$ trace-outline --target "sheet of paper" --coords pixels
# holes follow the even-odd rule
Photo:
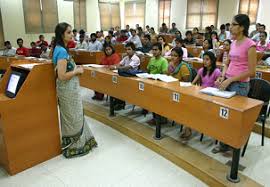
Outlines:
[[[86,64],[82,66],[86,67],[90,67],[97,68],[101,68],[105,67],[105,65],[95,64]]]
[[[217,88],[207,87],[208,88],[201,89],[200,92],[203,93],[210,95],[221,97],[226,98],[230,98],[234,96],[235,94],[236,96],[236,92],[224,91],[222,91]]]
[[[191,82],[180,82],[180,86],[183,87],[188,87],[192,86]]]
[[[38,63],[33,63],[29,64],[20,64],[19,67],[24,67],[22,68],[30,69],[31,70],[34,66],[40,64]]]

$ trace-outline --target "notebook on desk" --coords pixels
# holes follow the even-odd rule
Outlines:
[[[136,74],[136,76],[142,78],[146,78],[150,79],[159,80],[167,83],[172,82],[178,81],[179,80],[173,77],[162,74],[153,74],[143,73],[139,73],[141,74]]]
[[[202,89],[201,88],[200,92],[208,95],[211,95],[224,98],[230,98],[234,96],[235,94],[236,96],[236,92],[226,91],[222,91],[217,88],[209,87],[206,88]]]

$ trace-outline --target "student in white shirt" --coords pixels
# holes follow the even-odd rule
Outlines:
[[[16,48],[12,47],[11,43],[9,42],[11,41],[6,41],[4,42],[5,48],[3,52],[3,56],[15,56],[16,54]]]
[[[266,25],[261,24],[259,28],[259,32],[252,37],[252,40],[256,42],[259,42],[260,40],[260,34],[261,32],[265,32],[266,27],[264,26]]]
[[[40,55],[40,58],[49,59],[50,59],[50,49],[47,49],[49,48],[45,45],[41,45],[41,51],[42,51]]]
[[[90,35],[91,39],[88,46],[88,50],[91,52],[102,51],[103,47],[101,42],[100,42],[96,39],[97,37],[95,33],[93,33]]]
[[[73,32],[74,41],[79,41],[79,34],[76,29],[73,29],[72,33]]]
[[[76,49],[83,49],[87,50],[88,46],[87,42],[85,40],[85,36],[86,35],[82,34],[81,33],[80,38],[76,45]]]
[[[108,35],[110,38],[111,44],[114,45],[116,44],[116,38],[115,38],[112,30],[110,30],[109,32],[108,30]]]
[[[135,48],[136,50],[134,43],[130,42],[128,42],[125,46],[126,51],[127,55],[127,56],[122,59],[118,66],[113,67],[112,69],[123,69],[127,70],[131,69],[136,70],[139,68],[140,64],[140,59],[135,53]]]
[[[136,49],[139,48],[143,47],[142,46],[141,40],[140,39],[138,35],[136,34],[136,30],[132,29],[131,30],[131,35],[128,39],[128,40],[123,43],[126,44],[130,42],[134,43]]]

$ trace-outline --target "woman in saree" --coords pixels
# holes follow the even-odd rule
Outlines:
[[[57,75],[56,86],[59,106],[60,112],[61,128],[62,136],[62,154],[67,158],[71,158],[85,155],[89,153],[91,149],[97,146],[95,139],[84,116],[83,109],[82,99],[80,95],[80,85],[78,76],[83,73],[83,69],[81,66],[77,66],[69,54],[67,46],[68,42],[72,40],[73,36],[71,26],[66,23],[59,23],[55,29],[55,46],[53,50],[53,63],[55,67]]]

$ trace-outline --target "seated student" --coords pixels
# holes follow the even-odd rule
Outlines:
[[[91,41],[89,42],[88,49],[90,52],[102,51],[103,47],[101,42],[97,41],[96,37],[97,38],[95,33],[93,33],[89,36],[91,37]]]
[[[79,41],[79,34],[76,29],[73,29],[72,33],[73,31],[73,40],[78,41]]]
[[[226,30],[225,24],[222,24],[220,27],[220,32],[219,37],[220,41],[224,41],[224,40],[228,39],[227,34],[225,28]]]
[[[196,41],[192,36],[192,32],[191,31],[187,31],[185,35],[186,37],[184,40],[184,44],[187,45],[196,45]]]
[[[203,43],[203,50],[201,51],[200,58],[203,58],[203,54],[207,51],[213,51],[213,45],[211,39],[205,39]]]
[[[137,30],[138,35],[140,38],[144,36],[144,33],[142,27],[138,27]]]
[[[260,23],[256,23],[256,30],[254,30],[250,33],[249,38],[251,38],[258,33],[259,33],[259,29],[261,25]]]
[[[30,46],[31,44],[31,49],[29,50],[30,52],[30,56],[33,57],[40,58],[41,50],[39,47],[37,47],[35,42],[31,42]]]
[[[159,42],[162,46],[162,56],[163,56],[168,52],[170,51],[170,47],[166,42],[165,38],[161,35],[159,35],[158,38],[158,44]]]
[[[131,69],[136,70],[139,68],[140,64],[140,59],[135,53],[135,44],[134,44],[131,42],[130,42],[126,44],[125,47],[127,55],[127,56],[124,57],[119,64],[119,65],[114,66],[110,69],[122,69],[127,70]]]
[[[112,30],[108,31],[108,36],[110,39],[112,45],[115,45],[116,43],[116,38],[115,38]]]
[[[121,27],[117,26],[116,25],[115,30],[113,33],[114,37],[117,38],[120,36],[120,28]]]
[[[195,40],[200,39],[199,29],[196,27],[194,29],[193,27],[192,35]]]
[[[146,26],[145,34],[150,34],[150,27],[151,26],[147,25]]]
[[[172,27],[169,31],[169,33],[174,35],[174,33],[175,35],[177,31],[179,31],[176,26],[176,23],[172,23]]]
[[[109,36],[106,36],[103,42],[103,46],[112,45],[111,40]]]
[[[205,26],[205,30],[204,39],[211,39],[211,35],[212,31],[211,27],[207,26],[206,28]]]
[[[101,32],[100,31],[96,31],[97,40],[102,43],[104,42],[104,37],[103,37]]]
[[[88,46],[87,42],[85,40],[85,35],[83,34],[81,34],[79,38],[79,40],[76,45],[76,49],[83,49],[87,50]]]
[[[264,30],[263,32],[260,32],[260,42],[259,40],[256,44],[256,50],[262,52],[269,51],[270,49],[270,43],[268,43],[266,42],[267,34]]]
[[[119,54],[115,53],[114,47],[113,49],[112,45],[107,45],[105,46],[104,47],[104,51],[105,57],[103,57],[100,64],[102,65],[111,66],[118,64],[119,64],[120,60]],[[104,96],[104,95],[105,94],[101,93],[95,91],[95,95],[91,98],[94,100],[101,100],[99,101],[103,100]]]
[[[127,40],[123,43],[126,44],[130,42],[134,43],[134,44],[136,48],[137,49],[142,47],[142,44],[140,38],[136,33],[136,30],[132,29],[130,30],[131,32],[131,36],[127,39],[129,40]]]
[[[18,38],[17,41],[17,45],[18,43],[19,48],[17,48],[16,53],[17,55],[24,56],[28,57],[29,55],[29,49],[23,46],[23,39],[22,38]]]
[[[166,24],[167,23],[162,23],[162,27],[161,25],[159,32],[160,34],[164,34],[168,33],[168,28]]]
[[[126,31],[125,30],[121,30],[120,32],[120,36],[118,38],[117,36],[116,42],[121,43],[125,42],[128,38],[126,35]]]
[[[151,51],[152,47],[151,38],[149,34],[145,34],[147,35],[144,35],[142,42],[142,48],[139,48],[139,52],[140,51],[144,53],[149,53]]]
[[[218,35],[217,32],[213,31],[211,34],[211,38],[213,47],[213,49],[218,49],[220,44],[219,41]]]
[[[171,53],[174,48],[180,48],[182,49],[183,53],[183,58],[187,58],[188,57],[188,53],[187,49],[186,49],[184,44],[184,40],[180,38],[176,38],[175,43],[176,43],[175,47],[168,52],[164,54],[166,55],[164,56],[171,56]]]
[[[5,48],[3,52],[3,56],[9,56],[9,57],[17,55],[16,54],[16,48],[12,47],[11,43],[9,42],[11,41],[5,41],[4,44]]]
[[[232,40],[228,39],[224,41],[223,45],[223,49],[220,55],[217,55],[217,61],[224,63],[228,60],[230,50],[230,46],[232,42],[230,41]]]
[[[159,43],[155,43],[154,45],[153,43],[152,50],[153,56],[150,60],[148,65],[147,68],[148,73],[153,74],[166,74],[168,69],[168,64],[167,60],[163,57],[161,56],[162,50],[162,45]],[[153,114],[153,119],[148,122],[148,124],[153,125],[157,124],[156,123],[156,120],[159,120],[161,124],[162,123],[166,123],[167,121],[167,119],[161,116],[154,113]],[[147,113],[145,112],[143,111],[143,113]]]
[[[156,33],[154,28],[152,26],[150,29],[151,42],[154,43],[158,42],[157,41],[157,37],[158,35]]]
[[[225,26],[225,28],[226,32],[225,30],[227,38],[227,39],[231,39],[230,25],[230,23],[226,23]]]
[[[263,24],[261,24],[259,28],[259,32],[252,37],[251,39],[256,42],[260,41],[260,34],[261,32],[265,32],[266,26]]]
[[[186,82],[190,82],[192,78],[192,70],[191,68],[186,62],[182,61],[183,57],[183,52],[182,48],[181,48],[175,47],[177,48],[172,49],[171,56],[171,60],[169,65],[168,68],[167,74],[172,76],[180,81]]]
[[[55,40],[55,36],[54,35],[51,39],[51,42],[49,46],[49,49],[53,49]]]
[[[135,45],[131,42],[130,42],[126,44],[125,47],[127,55],[127,56],[123,58],[119,64],[114,66],[110,68],[112,69],[125,70],[136,70],[139,68],[140,64],[140,59],[135,53]],[[114,98],[114,108],[115,110],[119,110],[124,109],[125,105],[125,101],[123,101],[119,99]]]
[[[216,58],[213,52],[207,51],[203,54],[203,67],[199,69],[197,75],[193,81],[192,84],[201,83],[201,86],[204,87],[216,87],[215,82],[217,79],[221,74],[221,72],[219,68],[217,68],[216,63]]]
[[[70,40],[67,45],[67,48],[72,49],[76,47],[76,42],[74,40]]]
[[[41,47],[41,51],[40,58],[49,59],[50,59],[50,49],[48,49],[48,48],[46,45],[42,45]]]
[[[37,47],[41,47],[41,45],[43,45],[48,46],[48,42],[46,40],[45,42],[45,38],[44,35],[39,35],[39,39],[40,40],[36,41],[36,45]]]
[[[262,58],[258,63],[260,65],[270,66],[270,54],[265,54]]]
[[[172,46],[175,47],[176,46],[176,42],[175,42],[177,38],[178,38],[182,39],[182,35],[180,31],[176,31],[175,33],[175,37],[173,41],[172,42]]]

